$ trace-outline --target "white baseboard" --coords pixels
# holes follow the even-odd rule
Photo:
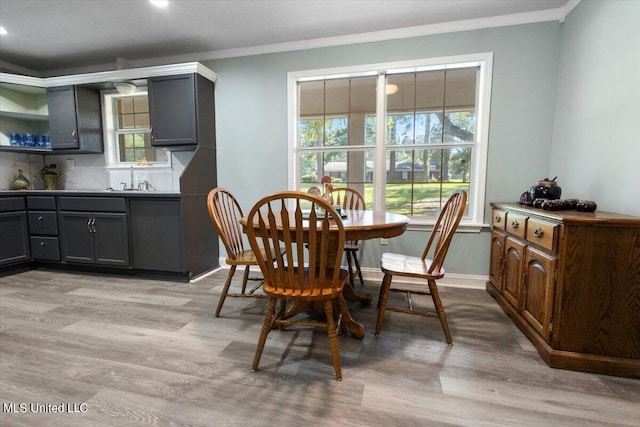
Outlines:
[[[488,276],[447,273],[444,278],[438,281],[439,286],[473,289],[485,289],[486,283],[488,280]],[[383,274],[380,269],[361,267],[363,278],[366,280],[381,282],[383,277]],[[397,282],[413,284],[419,284],[425,282],[418,279],[408,278],[395,278],[393,282]],[[226,263],[224,258],[220,258],[220,269],[229,269],[229,267]],[[252,267],[251,271],[259,272],[259,267]]]

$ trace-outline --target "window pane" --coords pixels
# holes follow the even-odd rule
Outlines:
[[[376,145],[376,138],[377,132],[376,134],[377,125],[376,120],[377,120],[375,115],[367,115],[365,119],[364,128],[365,126],[364,132],[365,136],[364,145]]]
[[[300,147],[313,147],[322,145],[323,133],[323,119],[300,119],[298,127],[298,143]]]
[[[346,115],[349,110],[350,79],[337,79],[325,81],[324,98],[325,109],[323,113],[327,115]]]
[[[445,142],[473,142],[475,138],[475,110],[477,73],[478,69],[476,67],[464,69],[446,71],[446,89],[444,126],[445,136],[444,138]]]
[[[135,128],[135,118],[133,114],[121,114],[119,118],[119,129],[131,129]]]
[[[122,114],[131,114],[134,112],[133,101],[131,97],[126,97],[128,98],[118,98],[116,102],[117,102],[117,107],[118,111]]]
[[[386,125],[386,141],[387,145],[407,145],[415,143],[415,118],[413,113],[402,114],[400,113],[391,113],[387,116]]]
[[[471,153],[471,147],[458,148],[387,151],[387,176],[386,209],[390,211],[418,217],[435,218],[439,213],[442,206],[453,192],[458,189],[469,191],[470,186],[469,182]]]
[[[348,186],[361,192],[364,196],[368,206],[373,206],[374,154],[372,149],[365,151],[340,151],[312,152],[300,153],[300,185],[301,191],[307,191],[310,186],[320,186],[320,182],[323,176],[331,176],[333,186],[341,187]]]
[[[136,96],[134,97],[130,97],[118,98],[116,101],[116,109],[118,117],[118,130],[142,128],[149,128],[148,101],[147,96]]]
[[[148,128],[150,127],[149,114],[147,113],[137,113],[135,116],[135,127],[138,128]]]
[[[347,145],[348,122],[346,117],[327,117],[325,120],[325,128],[324,132],[325,136],[324,146],[343,146]]]
[[[468,111],[456,111],[447,112],[444,117],[445,123],[445,129],[444,142],[449,143],[462,143],[466,142],[470,143],[474,142],[475,124],[475,111]]]
[[[148,101],[148,97],[146,96],[135,96],[137,97],[133,97],[134,108],[136,113],[147,113],[149,112]]]

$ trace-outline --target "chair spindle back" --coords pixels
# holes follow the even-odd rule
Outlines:
[[[341,256],[329,256],[330,253],[342,253],[345,242],[345,233],[342,221],[333,208],[322,198],[307,193],[292,191],[283,191],[263,198],[252,208],[247,218],[247,235],[253,251],[263,248],[267,259],[276,259],[273,263],[260,259],[259,264],[265,279],[265,284],[280,289],[291,289],[291,293],[295,294],[303,290],[320,289],[322,283],[327,284],[327,280],[335,284],[339,283]]]
[[[210,217],[215,226],[227,252],[227,256],[233,259],[237,258],[238,254],[244,252],[243,232],[241,227],[240,220],[244,215],[242,208],[231,192],[227,189],[220,187],[216,187],[208,193],[207,204]]]
[[[455,232],[462,217],[467,203],[467,193],[462,190],[457,190],[447,201],[438,217],[421,258],[425,260],[427,257],[432,245],[435,241],[434,251],[431,264],[428,270],[430,274],[440,271],[444,262],[446,255]]]

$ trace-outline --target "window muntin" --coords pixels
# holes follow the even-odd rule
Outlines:
[[[366,202],[369,208],[405,213],[412,216],[412,223],[432,223],[440,208],[454,190],[460,188],[469,191],[469,202],[462,224],[478,226],[483,224],[485,181],[492,54],[476,54],[448,58],[327,70],[312,71],[289,73],[290,99],[294,108],[290,109],[291,143],[294,166],[290,179],[294,188],[305,189],[300,178],[304,175],[307,187],[310,175],[301,173],[301,157],[310,155],[306,151],[323,151],[331,137],[314,144],[299,144],[297,131],[310,116],[302,114],[309,103],[311,91],[305,91],[304,85],[315,85],[315,119],[334,119],[341,114],[346,118],[347,144],[341,143],[349,154],[368,151],[367,160],[360,169],[347,175],[346,185],[352,186],[362,178],[369,169],[371,180],[365,180],[371,199]],[[326,88],[343,88],[341,100],[349,99],[349,111],[327,109],[328,104],[336,105]],[[367,102],[359,102],[353,94],[354,81],[369,81],[371,87]],[[316,168],[311,176],[319,180],[322,175],[318,176],[320,168]],[[355,166],[348,164],[343,168],[353,172]],[[324,125],[323,132],[334,127]],[[343,94],[348,89],[348,97]]]

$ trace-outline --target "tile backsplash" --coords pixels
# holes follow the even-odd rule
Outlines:
[[[30,189],[45,189],[45,185],[38,172],[46,164],[55,163],[60,171],[59,189],[66,190],[104,190],[108,188],[121,189],[125,182],[127,187],[131,187],[131,168],[106,168],[104,154],[58,155],[50,155],[4,152],[0,152],[0,190],[10,190],[14,189],[13,183],[20,169],[31,184]],[[137,188],[140,183],[150,191],[173,192],[180,192],[179,178],[190,160],[191,153],[177,153],[172,155],[172,166],[159,168],[139,166],[133,167],[133,185]]]

